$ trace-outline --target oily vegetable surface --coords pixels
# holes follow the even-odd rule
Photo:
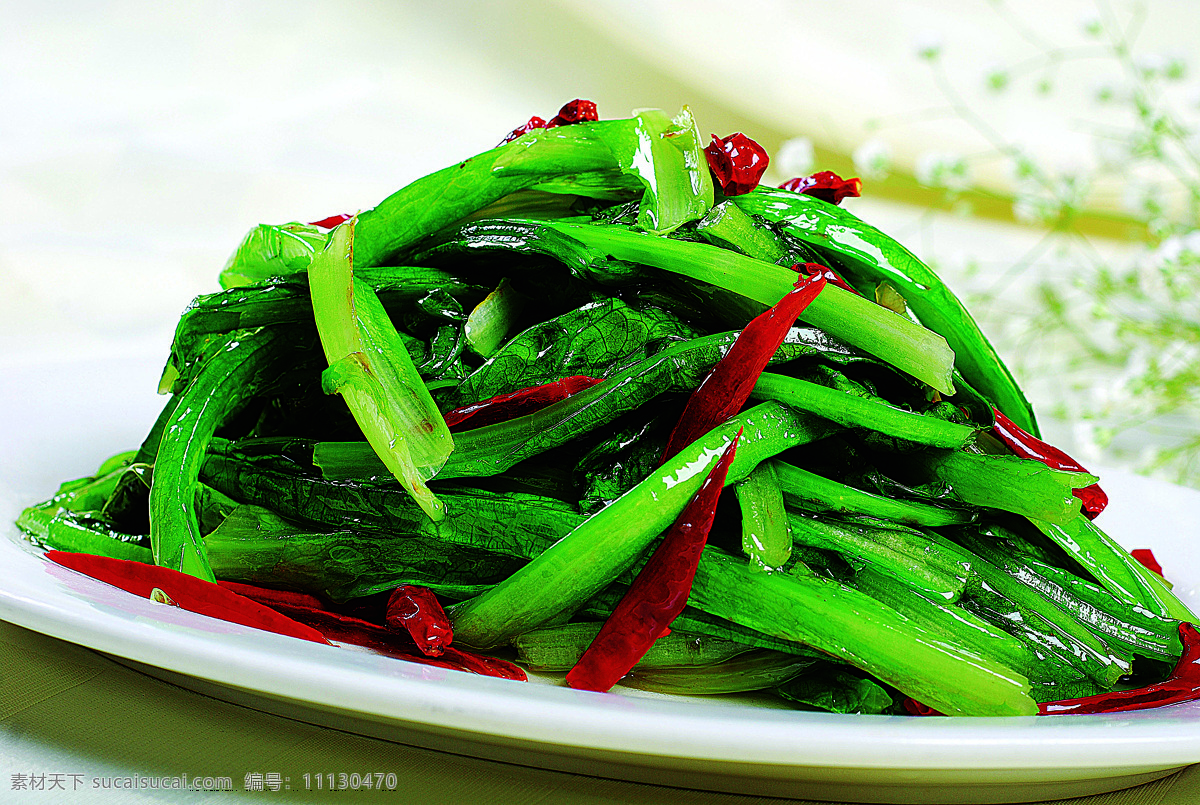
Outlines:
[[[198,298],[182,316],[160,388],[171,395],[144,444],[23,513],[18,524],[44,547],[164,565],[202,579],[302,592],[351,618],[407,584],[433,591],[445,606],[455,648],[515,654],[542,668],[577,661],[736,437],[706,547],[695,551],[686,604],[625,682],[650,689],[701,694],[767,689],[800,707],[849,712],[904,712],[909,701],[953,715],[1031,715],[1045,703],[1160,682],[1184,653],[1178,624],[1195,618],[1164,584],[1081,514],[1077,494],[1097,478],[1015,456],[992,434],[994,409],[1034,433],[1033,413],[1003,363],[943,282],[899,244],[833,203],[800,192],[759,188],[726,197],[710,178],[699,130],[687,109],[673,118],[651,109],[631,118],[534,128],[493,149],[419,179],[366,212],[332,227],[298,224],[256,227],[220,275],[225,290]],[[740,383],[750,402],[674,445],[671,436],[692,395],[722,362],[748,348],[741,332],[814,270],[827,271],[779,342]],[[905,300],[915,319],[876,303],[875,284],[887,279],[891,307]]]

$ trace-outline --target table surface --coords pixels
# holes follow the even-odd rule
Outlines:
[[[522,803],[628,803],[698,805],[806,802],[695,791],[609,780],[464,757],[351,734],[277,716],[201,695],[150,677],[81,647],[0,621],[0,792],[3,801],[93,803],[215,803],[260,799],[272,803],[397,801],[399,791],[405,801],[427,803],[491,802]],[[1059,801],[1076,805],[1193,805],[1200,801],[1200,766],[1193,766],[1170,777],[1120,792]],[[105,787],[129,777],[177,777],[185,774],[189,777],[229,777],[233,790],[221,794],[199,791],[121,790]],[[304,790],[304,774],[395,773],[397,790],[338,791]],[[278,775],[280,790],[271,790],[272,775]]]

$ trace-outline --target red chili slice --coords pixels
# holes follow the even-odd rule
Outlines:
[[[219,619],[276,633],[321,643],[327,642],[319,632],[254,601],[213,583],[167,568],[138,562],[88,554],[64,552],[51,550],[46,552],[47,559],[144,598],[150,598],[157,588],[182,609]]]
[[[533,130],[543,128],[550,128],[582,122],[598,121],[599,117],[596,104],[592,101],[581,99],[575,99],[562,106],[557,115],[547,121],[537,116],[532,116],[528,122],[509,133],[499,145],[504,145]]]
[[[540,117],[536,116],[532,116],[525,124],[513,130],[501,141],[500,145],[504,145],[533,130],[547,127],[546,121]]]
[[[1163,577],[1163,569],[1150,549],[1135,549],[1130,551],[1130,555],[1141,564],[1158,575]]]
[[[415,585],[399,585],[389,596],[385,620],[387,626],[407,631],[423,654],[430,656],[440,656],[453,639],[452,627],[440,603],[433,592],[427,588]]]
[[[265,606],[276,604],[322,608],[323,604],[320,599],[307,593],[266,588],[244,583],[224,580],[218,580],[218,585],[232,592],[250,599]]]
[[[809,176],[793,178],[780,185],[781,189],[807,194],[833,204],[839,204],[846,197],[861,197],[861,179],[857,178],[843,179],[832,171],[820,171]]]
[[[672,432],[663,456],[664,462],[713,428],[727,420],[741,409],[770,359],[780,347],[797,318],[828,283],[823,273],[814,273],[797,280],[793,289],[775,305],[750,321],[738,336],[726,355],[714,367],[690,397],[684,411]]]
[[[482,427],[529,414],[602,382],[603,379],[581,376],[571,376],[553,382],[500,395],[447,412],[443,417],[452,431]]]
[[[819,273],[823,275],[827,282],[852,293],[861,296],[854,288],[849,285],[845,279],[832,269],[826,266],[815,263],[804,263],[802,272],[799,265],[793,266],[798,273],[807,274]]]
[[[324,610],[295,607],[286,609],[289,615],[319,631],[332,641],[365,647],[384,655],[411,662],[469,672],[501,678],[523,681],[527,679],[525,672],[517,666],[504,660],[475,654],[452,646],[444,646],[442,655],[431,657],[417,651],[407,636],[358,618]]]
[[[1063,451],[1044,442],[1023,430],[998,410],[994,408],[994,422],[993,433],[1019,457],[1037,460],[1054,469],[1076,472],[1088,472],[1085,468]],[[1081,500],[1083,512],[1089,519],[1094,519],[1107,505],[1109,499],[1098,483],[1084,488],[1074,490],[1073,495]]]
[[[337,214],[321,220],[309,223],[312,226],[316,226],[328,229],[332,229],[351,219],[353,216],[349,214]]]
[[[1179,631],[1184,648],[1182,655],[1171,675],[1166,681],[1127,691],[1113,691],[1087,697],[1050,702],[1039,705],[1040,714],[1051,715],[1111,713],[1126,712],[1182,703],[1200,699],[1200,634],[1192,624],[1181,621]]]
[[[669,626],[684,608],[690,592],[699,560],[711,528],[717,504],[742,431],[740,431],[713,466],[700,489],[683,510],[581,658],[565,677],[572,688],[606,692],[641,659],[657,639],[669,633]]]
[[[714,133],[711,144],[705,149],[706,158],[714,178],[725,196],[733,196],[748,193],[757,187],[769,163],[767,152],[758,143],[741,133],[736,133],[724,138],[718,138]]]
[[[441,655],[435,659],[417,651],[410,634],[386,628],[360,618],[326,609],[317,597],[302,593],[274,590],[243,583],[222,581],[221,586],[242,591],[246,597],[255,600],[312,628],[330,640],[365,647],[382,654],[406,661],[509,679],[526,680],[525,672],[517,666],[500,659],[479,655],[444,644]],[[411,590],[429,590],[412,585]]]

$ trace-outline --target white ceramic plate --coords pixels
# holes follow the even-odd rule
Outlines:
[[[671,785],[801,798],[882,802],[1010,802],[1083,795],[1135,785],[1200,760],[1200,703],[1131,714],[1003,719],[966,719],[842,716],[763,708],[732,700],[714,701],[635,694],[599,694],[474,676],[281,637],[153,604],[47,562],[23,541],[11,523],[22,505],[50,496],[60,480],[89,474],[106,455],[137,445],[163,402],[152,394],[160,364],[157,355],[139,358],[59,364],[32,361],[5,367],[0,406],[0,618],[112,655],[211,694],[346,729],[425,746],[519,763]],[[1151,546],[1193,610],[1200,600],[1199,493],[1111,471],[1103,475],[1113,503],[1100,522],[1129,547]]]

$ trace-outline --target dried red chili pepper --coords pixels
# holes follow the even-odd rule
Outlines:
[[[365,647],[394,658],[429,665],[510,679],[525,680],[525,674],[520,668],[503,660],[474,654],[451,646],[444,646],[442,655],[436,660],[416,651],[410,636],[378,625],[360,618],[326,609],[319,599],[309,594],[275,590],[242,583],[224,581],[218,583],[223,587],[241,592],[248,598],[257,601],[310,627],[330,640]]]
[[[1167,681],[1132,690],[1108,692],[1092,696],[1044,703],[1038,706],[1042,715],[1114,713],[1125,712],[1182,703],[1200,699],[1200,634],[1191,623],[1180,622],[1179,631],[1184,649],[1180,659]]]
[[[641,659],[657,639],[669,633],[669,626],[683,609],[689,596],[699,560],[711,528],[717,504],[742,431],[736,436],[709,472],[701,488],[683,510],[581,658],[565,677],[572,688],[606,692]]]
[[[1016,456],[1037,460],[1054,469],[1076,472],[1088,472],[1085,468],[1063,451],[1044,442],[1023,430],[997,409],[993,408],[994,416],[993,432]],[[1074,490],[1073,495],[1081,500],[1083,512],[1089,519],[1093,519],[1107,506],[1108,498],[1097,482],[1084,488]]]
[[[902,703],[902,706],[906,713],[913,716],[942,716],[943,714],[936,710],[910,697],[906,697]]]
[[[543,128],[550,128],[582,122],[598,121],[599,117],[596,104],[592,101],[581,99],[575,99],[562,106],[557,115],[547,121],[537,116],[532,116],[527,123],[513,130],[501,141],[500,145],[504,145],[533,130]]]
[[[217,584],[230,591],[268,607],[275,605],[286,605],[307,607],[319,609],[324,608],[322,601],[315,596],[306,593],[259,587],[255,585],[224,580],[218,580]]]
[[[1130,551],[1130,555],[1141,564],[1161,577],[1163,574],[1163,569],[1155,557],[1150,549],[1135,549]]]
[[[389,627],[406,630],[423,654],[430,656],[440,656],[451,642],[453,634],[451,625],[441,605],[432,591],[425,587],[414,585],[400,585],[391,592],[386,609],[385,623]]]
[[[732,196],[748,193],[757,187],[769,163],[769,159],[765,150],[753,140],[740,133],[736,133],[724,138],[718,138],[714,133],[711,144],[705,149],[706,158],[714,178],[725,196]]]
[[[526,415],[604,381],[603,379],[581,376],[572,376],[538,386],[531,387],[500,395],[447,412],[444,416],[447,425],[453,430],[482,427]]]
[[[749,322],[739,335],[725,356],[714,367],[689,398],[683,413],[673,429],[663,456],[664,462],[716,426],[727,420],[741,409],[770,359],[779,348],[796,319],[828,283],[823,273],[814,273],[797,280],[793,289],[775,305]]]
[[[406,661],[520,681],[527,680],[525,672],[517,666],[504,660],[475,654],[452,646],[445,646],[442,654],[436,658],[424,655],[414,648],[407,636],[358,618],[325,610],[296,607],[285,610],[293,617],[317,630],[330,640],[371,649],[381,654]]]
[[[823,275],[827,282],[852,293],[861,296],[856,290],[852,287],[834,270],[824,265],[813,263],[804,263],[802,272],[799,264],[792,267],[799,273],[808,274],[819,273]]]
[[[46,552],[47,559],[144,598],[150,598],[157,588],[180,608],[211,617],[276,633],[321,643],[327,642],[319,632],[254,601],[213,583],[167,568],[138,562],[88,554],[51,551]]]
[[[309,223],[312,226],[316,226],[328,229],[332,229],[351,219],[353,216],[349,214],[337,214],[321,220]]]
[[[504,145],[533,130],[543,128],[547,125],[545,120],[535,115],[530,118],[525,124],[513,130],[503,139],[499,145]]]
[[[581,99],[575,99],[562,106],[557,115],[546,124],[547,128],[583,122],[597,121],[599,118],[596,104],[592,101]]]
[[[809,176],[790,179],[779,186],[782,189],[807,194],[833,204],[839,204],[846,197],[861,197],[861,179],[857,178],[843,179],[832,171],[820,171]]]

